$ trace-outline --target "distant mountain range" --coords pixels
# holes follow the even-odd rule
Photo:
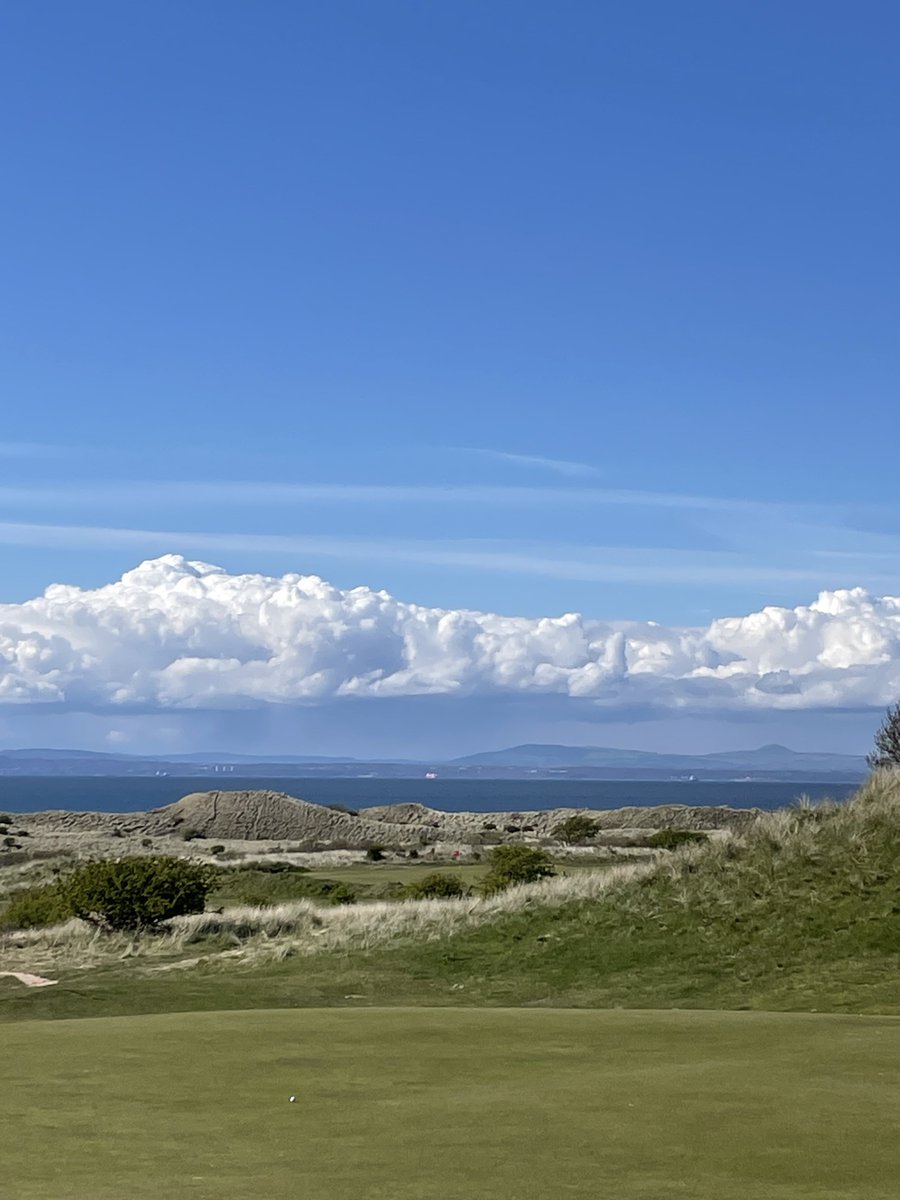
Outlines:
[[[653,770],[667,773],[716,772],[801,772],[866,774],[865,757],[818,752],[798,752],[777,744],[766,745],[757,749],[696,755],[669,754],[598,747],[527,744],[507,749],[466,756],[454,760],[454,764],[468,766],[519,766],[546,770],[577,767],[631,770]]]
[[[144,776],[165,775],[214,778],[224,787],[226,778],[297,778],[309,776],[415,778],[428,773],[444,778],[555,778],[623,780],[728,779],[804,781],[857,780],[868,772],[863,756],[797,751],[775,744],[748,751],[717,752],[701,755],[683,755],[598,747],[528,744],[456,758],[446,763],[433,760],[370,760],[312,755],[256,756],[217,752],[201,752],[163,756],[141,756],[107,752],[36,748],[0,751],[0,776]]]

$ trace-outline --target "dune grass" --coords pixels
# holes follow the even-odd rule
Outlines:
[[[675,852],[661,861],[569,875],[485,900],[379,903],[327,909],[306,902],[205,914],[175,921],[165,935],[137,943],[98,935],[75,925],[0,940],[4,969],[59,972],[60,986],[29,996],[0,981],[0,1019],[185,1008],[250,1007],[355,1002],[370,1004],[456,1004],[809,1009],[900,1013],[900,776],[877,776],[848,803],[774,813],[740,835]]]
[[[5,1189],[18,1200],[157,1200],[241,1200],[250,1195],[318,1200],[505,1200],[514,1197],[635,1200],[893,1200],[896,1194],[895,1130],[900,1119],[900,1097],[888,1065],[900,1039],[900,1020],[759,1014],[434,1010],[218,1013],[20,1025],[5,1029],[0,1085],[0,1151]]]

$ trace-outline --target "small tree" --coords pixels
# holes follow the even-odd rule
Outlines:
[[[554,875],[555,871],[551,858],[545,851],[520,844],[496,846],[490,856],[490,870],[481,883],[484,894],[490,894],[515,885],[532,883]]]
[[[86,863],[59,881],[61,893],[74,915],[107,930],[139,932],[144,929],[154,928],[173,917],[203,911],[207,895],[216,877],[215,869],[176,857],[147,855],[116,860],[100,860]]]
[[[405,894],[412,899],[437,899],[462,897],[468,894],[468,890],[459,878],[448,873],[434,872],[409,885]]]
[[[900,767],[900,701],[892,707],[888,709],[882,725],[875,734],[875,751],[867,756],[867,763],[871,769],[887,769]]]
[[[600,828],[599,822],[583,814],[575,814],[559,823],[553,830],[553,836],[566,844],[581,845],[593,839],[597,834]]]

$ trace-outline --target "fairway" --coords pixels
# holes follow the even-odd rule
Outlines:
[[[239,1199],[254,1196],[316,1200],[539,1200],[563,1197],[637,1200],[894,1200],[900,1157],[894,1138],[900,1115],[896,1069],[900,1024],[896,1018],[753,1013],[514,1010],[301,1010],[178,1014],[5,1025],[0,1085],[0,1156],[5,1194],[20,1200]]]

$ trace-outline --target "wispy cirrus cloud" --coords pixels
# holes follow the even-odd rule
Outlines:
[[[440,567],[457,567],[488,574],[507,573],[572,581],[617,584],[663,584],[677,586],[800,583],[819,588],[823,580],[823,565],[800,566],[748,561],[735,553],[632,548],[617,546],[534,543],[518,540],[463,539],[438,541],[397,538],[385,539],[294,533],[167,530],[105,526],[0,522],[0,544],[63,549],[129,549],[141,554],[164,553],[176,547],[184,554],[230,552],[285,555],[297,558],[325,559],[377,563],[386,561]],[[872,581],[894,581],[896,571],[867,576]]]
[[[0,486],[0,504],[18,507],[53,504],[84,505],[104,503],[252,505],[299,504],[369,505],[374,504],[495,505],[499,507],[602,507],[680,510],[693,512],[825,519],[843,510],[846,506],[784,501],[757,500],[686,493],[610,488],[464,484],[460,485],[428,485],[192,480],[131,480],[127,482]]]
[[[547,471],[569,477],[596,477],[602,473],[598,467],[577,461],[565,460],[537,455],[518,453],[485,448],[468,447],[463,449],[465,453],[524,468]]]

